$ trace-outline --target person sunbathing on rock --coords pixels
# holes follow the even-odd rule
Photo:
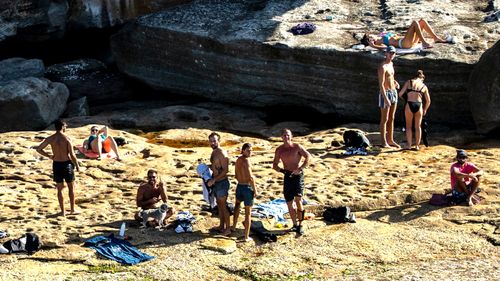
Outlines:
[[[389,46],[404,49],[410,49],[415,47],[421,43],[424,48],[432,48],[434,43],[455,43],[455,38],[449,35],[444,39],[440,37],[435,33],[426,20],[422,19],[418,21],[413,21],[404,36],[396,33],[388,32],[384,32],[377,35],[373,34],[365,34],[361,42],[363,44],[380,50],[384,50]],[[424,32],[430,35],[430,39],[424,37]]]
[[[107,126],[105,126],[100,129],[97,128],[97,126],[91,126],[91,133],[88,139],[83,142],[83,148],[86,150],[90,150],[99,155],[97,159],[98,160],[102,159],[102,153],[107,153],[111,151],[114,151],[116,155],[116,160],[121,161],[119,154],[117,145],[114,139],[109,135]]]

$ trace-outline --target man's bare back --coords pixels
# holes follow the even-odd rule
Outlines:
[[[249,184],[253,182],[251,170],[251,164],[248,158],[244,156],[240,156],[237,160],[235,164],[235,175],[238,182],[238,184]]]

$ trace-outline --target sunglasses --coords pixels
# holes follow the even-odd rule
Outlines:
[[[467,157],[465,156],[460,156],[456,158],[460,159],[467,159]]]
[[[91,129],[91,132],[97,132],[99,130],[97,129]]]
[[[155,179],[158,177],[154,176],[148,176],[148,179]]]

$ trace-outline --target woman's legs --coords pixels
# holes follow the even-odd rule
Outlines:
[[[419,111],[414,114],[414,122],[416,142],[415,141],[416,147],[416,149],[419,150],[419,147],[421,139],[421,132],[422,132],[421,128],[421,124],[423,116],[423,110],[421,105]]]
[[[446,40],[443,39],[438,36],[437,35],[430,26],[426,20],[422,19],[420,19],[418,23],[422,31],[424,31],[428,34],[433,38],[435,42],[442,43],[446,43]]]
[[[108,141],[110,144],[111,148],[115,153],[117,156],[116,160],[120,161],[121,159],[119,155],[118,148],[115,140],[110,136],[109,135],[105,141]]]
[[[416,44],[421,41],[424,47],[429,47],[432,45],[426,41],[424,36],[423,35],[420,24],[415,21],[413,21],[408,29],[408,30],[405,35],[402,42],[402,47],[405,48],[411,48]]]
[[[405,107],[405,111],[406,129],[407,147],[407,149],[411,149],[412,145],[412,129],[413,117],[413,113],[411,112],[408,104],[406,104]]]

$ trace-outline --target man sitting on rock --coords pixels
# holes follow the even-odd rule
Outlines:
[[[167,199],[166,192],[163,182],[159,178],[156,170],[150,169],[147,173],[147,183],[142,184],[138,189],[136,199],[136,205],[142,209],[135,214],[135,219],[140,222],[143,222],[140,214],[142,210],[154,209],[159,207],[159,202],[167,203]],[[169,207],[166,213],[166,215],[163,221],[163,225],[167,225],[167,221],[175,212],[174,208]]]
[[[479,202],[478,198],[474,198],[474,195],[478,189],[480,181],[480,176],[483,175],[483,171],[478,168],[473,164],[467,161],[468,157],[466,152],[460,148],[457,152],[456,158],[457,162],[452,165],[450,169],[451,180],[452,194],[454,198],[455,202],[461,202],[466,201],[470,207],[471,206]]]

